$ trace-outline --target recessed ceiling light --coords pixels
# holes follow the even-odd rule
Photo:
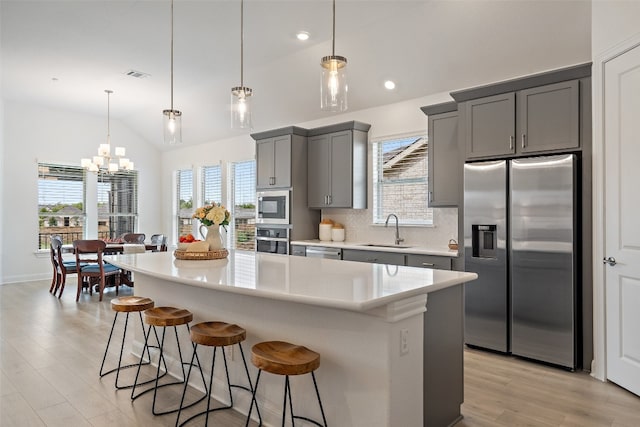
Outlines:
[[[394,82],[391,80],[387,80],[384,82],[384,86],[387,90],[391,90],[395,89],[395,82]]]
[[[309,39],[310,36],[308,32],[304,31],[301,31],[296,34],[297,39],[301,41],[305,41]]]

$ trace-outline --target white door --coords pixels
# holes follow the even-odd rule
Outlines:
[[[634,393],[640,395],[640,45],[605,63],[604,74],[604,130],[605,182],[605,257],[612,260],[605,267],[607,378]]]

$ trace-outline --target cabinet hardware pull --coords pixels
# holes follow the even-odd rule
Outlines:
[[[329,205],[332,204],[332,196],[330,195],[328,196],[328,200],[329,202],[328,203]]]
[[[521,147],[524,149],[526,146],[526,135],[524,134],[522,134],[521,141]]]
[[[421,264],[426,267],[432,267],[436,264],[432,263],[428,263],[424,262]]]
[[[433,191],[430,191],[429,194],[429,202],[432,202],[433,200]]]
[[[514,148],[514,142],[515,138],[514,136],[510,136],[509,147],[510,150],[513,150]]]

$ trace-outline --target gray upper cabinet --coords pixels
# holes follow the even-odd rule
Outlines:
[[[518,92],[518,111],[519,145],[518,150],[523,153],[552,150],[579,148],[580,144],[579,133],[579,82],[575,80],[525,90]]]
[[[466,158],[470,159],[554,151],[580,148],[579,123],[580,106],[579,101],[579,80],[572,80],[466,101],[465,106],[466,148]]]
[[[429,206],[436,207],[457,206],[458,202],[461,182],[462,166],[458,146],[458,117],[457,104],[452,102],[421,108],[424,113],[428,115],[428,145],[429,149],[428,166]]]
[[[256,189],[285,188],[291,187],[291,135],[284,135],[256,141],[256,170],[257,176]]]
[[[465,105],[466,115],[466,158],[487,157],[515,153],[515,93],[507,93],[469,101]]]
[[[308,145],[308,207],[313,208],[366,208],[367,182],[367,132],[370,126],[356,122],[349,122],[324,128],[313,129],[309,132]]]

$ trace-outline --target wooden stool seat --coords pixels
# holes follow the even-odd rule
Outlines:
[[[201,345],[217,347],[229,346],[244,341],[246,338],[246,331],[237,325],[216,321],[198,323],[191,327],[191,331],[190,334],[192,342]]]
[[[274,374],[283,375],[300,375],[309,373],[314,371],[320,366],[320,355],[317,353],[303,346],[280,341],[260,342],[252,347],[252,362],[257,368]]]
[[[133,312],[144,311],[154,307],[154,301],[149,298],[145,297],[135,296],[123,296],[111,300],[111,307],[113,311],[120,312]]]
[[[189,310],[172,307],[156,307],[148,309],[144,312],[145,316],[145,322],[150,325],[160,327],[184,325],[187,324],[193,320],[193,315]]]

